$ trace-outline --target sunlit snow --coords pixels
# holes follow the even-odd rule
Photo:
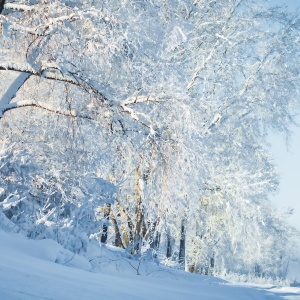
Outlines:
[[[157,266],[156,270],[140,276],[134,274],[132,266],[124,264],[120,270],[114,270],[115,264],[111,262],[112,268],[107,267],[105,271],[97,271],[91,267],[89,260],[74,254],[64,249],[53,240],[29,240],[19,235],[0,231],[1,246],[0,251],[0,299],[12,300],[17,299],[58,299],[62,300],[67,299],[98,299],[171,299],[175,300],[184,299],[227,300],[237,299],[246,300],[282,299],[289,300],[300,299],[300,288],[233,284],[217,278],[192,274],[174,270],[161,269]]]

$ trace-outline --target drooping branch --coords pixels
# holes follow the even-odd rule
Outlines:
[[[0,62],[0,70],[6,70],[13,71],[21,73],[25,72],[25,73],[47,79],[52,80],[68,83],[82,88],[86,91],[92,92],[101,102],[109,102],[109,100],[97,89],[93,83],[88,80],[83,79],[70,72],[68,74],[64,74],[59,68],[50,67],[52,68],[40,68],[42,69],[37,71],[27,66],[19,66],[15,64],[3,64],[2,66]]]
[[[31,76],[37,76],[51,80],[59,81],[71,84],[87,90],[88,87],[91,92],[97,95],[97,98],[104,102],[105,100],[108,101],[97,89],[85,82],[81,82],[70,76],[64,76],[62,72],[59,74],[58,72],[61,70],[52,68],[50,70],[45,68],[41,72],[36,71],[27,64],[19,66],[15,64],[9,64],[9,63],[4,66],[0,66],[0,70],[5,70],[14,71],[20,73],[19,75],[13,82],[9,87],[0,100],[0,119],[5,112],[14,109],[27,106],[35,107],[39,108],[58,114],[75,118],[82,118],[86,119],[93,120],[90,116],[79,114],[71,110],[67,111],[60,108],[55,108],[46,103],[30,100],[26,100],[10,103],[15,98],[17,93],[19,90],[29,78]]]
[[[0,62],[0,70],[5,71],[12,71],[20,73],[20,74],[0,100],[0,119],[4,113],[10,110],[27,106],[36,107],[58,114],[75,118],[82,118],[91,120],[95,120],[91,116],[76,113],[73,111],[69,111],[59,108],[54,108],[46,103],[30,100],[25,100],[11,103],[12,99],[15,97],[17,92],[30,76],[36,76],[47,79],[67,83],[76,86],[84,90],[88,93],[94,94],[96,98],[104,104],[111,106],[113,105],[113,101],[104,96],[95,85],[96,84],[88,80],[86,80],[74,73],[62,68],[58,65],[49,63],[44,65],[39,71],[34,70],[29,64],[24,64],[20,65],[7,63],[2,65],[2,67]],[[128,114],[137,122],[148,129],[151,133],[155,132],[151,122],[145,114],[135,111],[128,106],[138,103],[149,102],[162,102],[165,100],[159,100],[154,97],[146,96],[137,96],[135,97],[130,97],[120,103],[121,112]],[[147,120],[146,122],[141,119]]]
[[[151,134],[154,134],[155,130],[154,129],[151,121],[149,117],[145,114],[141,112],[136,111],[128,106],[133,105],[139,103],[159,103],[167,101],[165,100],[160,100],[158,94],[156,98],[150,95],[144,96],[140,96],[138,95],[139,91],[135,96],[131,97],[128,98],[123,101],[122,101],[120,105],[123,111],[124,112],[130,115],[132,119],[133,119],[143,126],[149,129]]]
[[[79,114],[72,110],[66,110],[52,106],[44,102],[29,100],[24,100],[11,103],[11,101],[15,98],[18,91],[31,76],[38,76],[47,79],[68,83],[84,89],[85,91],[94,93],[99,100],[99,94],[101,102],[108,102],[108,99],[95,88],[92,85],[81,79],[77,79],[75,73],[73,78],[70,76],[64,76],[58,67],[52,66],[48,69],[38,72],[28,66],[19,66],[13,65],[7,65],[6,67],[0,66],[0,70],[8,70],[21,73],[10,86],[0,100],[0,119],[4,113],[10,110],[28,106],[43,109],[57,114],[75,118],[81,118],[91,120],[95,119],[87,115]],[[139,115],[145,118],[147,117],[142,113],[137,112],[127,106],[137,103],[148,102],[161,102],[161,101],[149,96],[145,97],[138,97],[131,97],[122,102],[120,106],[124,112],[130,114],[133,119],[151,131],[149,132],[154,132],[154,130],[149,119],[149,125],[142,121],[138,116]]]
[[[5,70],[14,71],[20,73],[20,74],[10,86],[0,100],[0,118],[2,117],[4,112],[17,108],[25,106],[29,106],[42,108],[62,115],[74,117],[80,117],[93,120],[93,118],[86,116],[80,116],[76,114],[68,112],[63,112],[63,110],[50,108],[44,104],[43,105],[39,102],[31,101],[32,102],[24,101],[11,103],[12,99],[16,96],[16,94],[30,76],[36,76],[50,80],[53,80],[70,84],[79,87],[83,89],[89,93],[93,93],[97,99],[104,103],[109,104],[109,100],[94,86],[94,84],[86,80],[80,78],[74,74],[69,74],[65,75],[58,67],[45,68],[40,71],[36,71],[27,64],[19,66],[15,64],[10,64],[2,65],[2,67],[0,63],[0,70]]]
[[[66,110],[56,107],[54,107],[44,102],[40,102],[31,100],[21,100],[23,101],[14,102],[9,104],[4,108],[2,108],[2,114],[7,111],[14,109],[25,107],[33,107],[42,109],[56,114],[74,118],[78,118],[96,121],[93,118],[87,115],[81,114],[73,110]]]

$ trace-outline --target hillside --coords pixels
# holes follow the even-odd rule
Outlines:
[[[180,299],[230,300],[235,299],[247,300],[280,299],[290,300],[300,299],[300,288],[287,288],[271,286],[237,285],[213,277],[189,274],[180,271],[163,269],[159,271],[159,267],[153,272],[147,276],[138,276],[133,274],[131,265],[120,270],[94,271],[88,261],[81,257],[75,256],[72,261],[68,262],[70,253],[55,242],[50,240],[42,240],[38,241],[30,240],[15,234],[9,234],[0,230],[1,245],[0,250],[0,299],[12,300],[19,299],[25,300],[34,299],[58,299],[62,300],[73,299],[98,299],[171,299],[175,300]]]

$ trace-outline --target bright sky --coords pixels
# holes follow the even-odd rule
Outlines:
[[[285,139],[281,136],[272,136],[271,140],[272,147],[271,151],[273,152],[275,161],[277,165],[277,170],[281,177],[279,194],[271,198],[280,208],[286,208],[290,207],[294,209],[294,214],[290,218],[290,223],[294,226],[300,231],[300,192],[299,188],[300,182],[300,128],[294,128],[294,133],[287,148]],[[298,122],[300,125],[300,118],[298,118]]]
[[[293,128],[294,133],[289,143],[288,149],[284,138],[279,136],[271,136],[272,150],[277,165],[277,169],[281,176],[280,190],[279,194],[271,199],[280,207],[289,207],[294,208],[294,213],[290,220],[291,224],[300,230],[300,126]],[[290,11],[300,10],[300,0],[272,0],[271,3],[275,3],[287,5]],[[299,125],[300,125],[300,115],[297,120]]]

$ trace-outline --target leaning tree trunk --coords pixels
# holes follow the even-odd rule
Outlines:
[[[121,248],[125,249],[122,239],[121,234],[116,218],[113,213],[114,212],[111,212],[110,217],[111,222],[113,226],[115,233],[115,246]],[[117,213],[117,217],[120,217],[120,212],[118,209]]]
[[[128,249],[129,247],[133,245],[134,237],[133,235],[134,231],[134,225],[129,215],[128,211],[125,210],[122,206],[120,202],[119,201],[117,205],[118,215],[117,215],[121,220],[124,219],[126,220],[125,225],[122,220],[121,223],[121,231],[123,239],[123,245],[125,246],[124,248]]]

